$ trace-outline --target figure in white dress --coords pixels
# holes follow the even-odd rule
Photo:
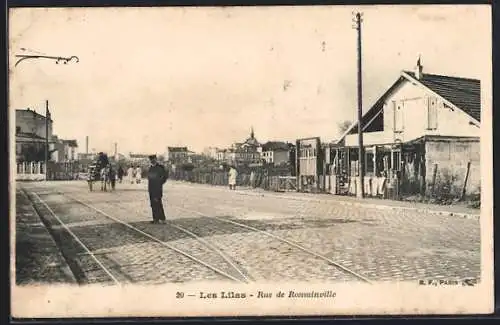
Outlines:
[[[127,175],[128,181],[129,181],[131,185],[132,184],[134,183],[134,168],[131,166],[130,166],[127,171]]]
[[[229,172],[229,179],[228,181],[230,190],[235,190],[236,188],[236,181],[238,173],[236,169],[232,166],[231,165]]]
[[[135,176],[136,182],[137,184],[141,183],[142,177],[142,171],[141,167],[137,167],[135,171]]]

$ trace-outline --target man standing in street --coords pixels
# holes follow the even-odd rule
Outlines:
[[[164,224],[166,219],[162,201],[163,191],[163,186],[168,178],[168,174],[163,165],[158,164],[156,155],[149,156],[151,166],[148,171],[148,190],[150,198],[151,210],[152,208],[153,221],[150,223],[156,224],[160,222]]]

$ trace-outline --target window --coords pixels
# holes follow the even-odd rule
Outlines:
[[[404,127],[403,122],[403,109],[404,111],[403,105],[403,101],[393,101],[394,115],[394,131],[397,132],[402,132]]]
[[[437,117],[438,103],[437,98],[433,97],[429,97],[427,100],[427,116],[428,120],[427,129],[430,130],[436,130],[437,128]]]
[[[399,151],[395,151],[394,153],[393,151],[393,156],[392,167],[394,171],[400,171],[401,163],[401,152]]]
[[[366,170],[366,174],[373,173],[374,171],[374,155],[373,153],[369,153],[367,152],[365,156]]]
[[[20,126],[16,126],[16,134],[21,133],[21,127]]]

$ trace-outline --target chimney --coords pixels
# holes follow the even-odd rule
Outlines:
[[[420,56],[419,56],[416,67],[415,72],[416,79],[420,80],[422,78],[423,74],[423,66],[421,64],[421,60]]]
[[[86,154],[90,153],[89,152],[89,136],[86,136]]]

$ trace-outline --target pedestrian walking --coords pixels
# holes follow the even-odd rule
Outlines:
[[[115,171],[113,167],[111,166],[110,165],[109,172],[109,178],[112,192],[113,191],[115,190],[116,180],[117,176]]]
[[[119,183],[122,183],[122,180],[124,175],[124,171],[121,165],[118,167],[117,174],[117,175]]]
[[[134,169],[132,165],[131,164],[127,171],[127,177],[131,185],[132,184],[134,183]]]
[[[107,191],[107,184],[109,180],[109,166],[105,166],[105,167],[101,169],[100,173],[101,185],[101,191]]]
[[[135,176],[136,182],[137,184],[141,183],[142,177],[142,170],[140,166],[138,166],[135,170]]]
[[[158,164],[156,155],[150,155],[149,158],[151,163],[151,167],[149,168],[147,176],[148,178],[148,190],[150,198],[150,205],[151,205],[153,221],[150,223],[156,224],[160,222],[164,224],[166,219],[162,201],[163,191],[163,186],[168,178],[168,173],[164,167],[165,166]]]
[[[229,189],[231,190],[235,190],[236,188],[236,184],[237,174],[238,176],[237,170],[233,167],[235,166],[231,166],[229,172],[229,179],[228,181],[229,185]]]
[[[93,182],[98,178],[95,176],[96,172],[96,166],[91,165],[91,166],[88,167],[87,180],[89,188],[89,191],[93,191]]]

